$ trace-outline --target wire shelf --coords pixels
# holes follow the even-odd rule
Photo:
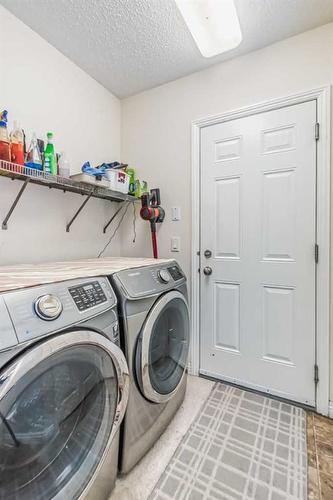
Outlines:
[[[32,183],[41,185],[45,185],[51,188],[78,193],[83,195],[92,193],[92,197],[105,199],[107,200],[119,202],[128,200],[129,201],[136,201],[133,196],[109,189],[105,187],[96,185],[83,183],[57,175],[52,175],[36,169],[30,168],[6,161],[0,159],[0,176],[9,177],[13,179],[25,180],[27,179]]]
[[[0,159],[0,176],[7,177],[16,180],[20,180],[24,182],[9,211],[2,224],[2,229],[7,229],[7,223],[14,210],[28,183],[36,184],[60,190],[64,192],[70,192],[85,195],[87,197],[78,210],[71,221],[66,226],[67,233],[71,225],[84,206],[91,197],[101,199],[108,200],[114,202],[125,202],[123,201],[133,202],[137,201],[134,196],[111,190],[106,187],[76,181],[69,178],[62,177],[58,175],[53,175],[31,168],[6,161]]]

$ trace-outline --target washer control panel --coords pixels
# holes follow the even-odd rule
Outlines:
[[[79,311],[83,311],[107,301],[107,298],[98,281],[90,282],[78,286],[72,287],[68,289]]]
[[[19,342],[23,342],[78,324],[94,319],[92,324],[99,326],[96,322],[103,316],[108,325],[117,321],[116,309],[117,301],[113,290],[107,278],[103,277],[89,278],[71,280],[18,290],[0,295],[0,318],[1,316],[1,297],[11,319]]]

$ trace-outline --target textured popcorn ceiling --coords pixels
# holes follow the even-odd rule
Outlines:
[[[222,61],[251,51],[317,26],[333,21],[333,0],[235,0],[243,34],[243,42],[239,47],[225,54],[208,59],[201,56],[173,0],[0,0],[0,3],[113,93],[121,98],[178,78]]]

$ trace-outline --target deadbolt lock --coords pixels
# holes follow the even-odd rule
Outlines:
[[[204,255],[206,258],[210,258],[212,256],[212,252],[208,249],[204,251]]]

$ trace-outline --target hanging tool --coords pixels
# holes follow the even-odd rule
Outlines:
[[[140,211],[140,215],[142,219],[150,222],[151,233],[153,253],[154,258],[157,259],[158,257],[157,241],[156,232],[156,224],[163,222],[165,215],[165,211],[160,205],[161,201],[160,196],[160,188],[151,189],[150,193],[145,193],[141,196],[141,200],[142,206]]]

